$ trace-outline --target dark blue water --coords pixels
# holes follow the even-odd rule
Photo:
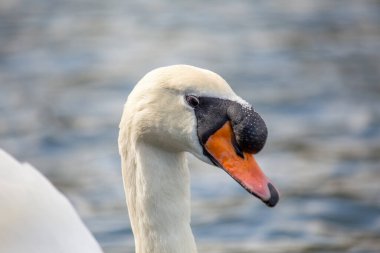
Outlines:
[[[123,103],[136,82],[147,72],[156,67],[179,63],[186,63],[210,69],[222,75],[238,94],[250,101],[266,120],[269,130],[268,144],[257,158],[262,167],[281,191],[281,201],[275,209],[269,209],[251,196],[221,171],[190,158],[192,170],[192,225],[200,252],[318,252],[322,253],[349,252],[361,253],[380,252],[380,2],[373,0],[293,0],[284,2],[264,1],[92,1],[2,0],[0,6],[0,146],[12,153],[19,159],[29,161],[51,179],[70,199],[107,252],[133,252],[133,238],[126,211],[116,139]]]

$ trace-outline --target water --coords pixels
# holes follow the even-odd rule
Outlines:
[[[268,144],[256,158],[281,192],[281,201],[275,209],[269,209],[248,194],[222,171],[190,158],[192,170],[192,225],[200,252],[324,252],[380,252],[380,1],[371,0],[318,0],[264,1],[118,1],[92,1],[2,0],[0,6],[0,145],[21,160],[29,161],[51,179],[70,199],[107,253],[133,252],[133,238],[126,210],[116,143],[118,123],[126,97],[140,77],[154,67],[179,63],[186,63],[214,70],[222,75],[238,94],[250,101],[266,120],[269,130]]]

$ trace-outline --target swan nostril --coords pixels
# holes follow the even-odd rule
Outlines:
[[[240,147],[239,146],[239,145],[234,137],[235,136],[232,136],[232,140],[231,141],[237,155],[244,159],[244,154]]]

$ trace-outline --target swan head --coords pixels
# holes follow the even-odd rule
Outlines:
[[[215,73],[208,70],[186,65],[174,65],[153,70],[144,76],[137,84],[128,97],[120,125],[119,147],[121,155],[127,151],[130,144],[126,140],[137,142],[144,142],[172,152],[190,152],[202,161],[220,167],[249,192],[271,207],[275,206],[280,198],[276,189],[263,173],[253,156],[263,148],[267,137],[267,129],[263,120],[251,105],[236,95],[225,80]]]

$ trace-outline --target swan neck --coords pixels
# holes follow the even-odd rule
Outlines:
[[[128,208],[131,224],[135,239],[135,243],[136,253],[175,252],[192,253],[196,253],[196,248],[193,235],[190,227],[190,179],[185,153],[168,151],[156,146],[141,142],[132,149],[127,151],[123,160],[123,176]]]

